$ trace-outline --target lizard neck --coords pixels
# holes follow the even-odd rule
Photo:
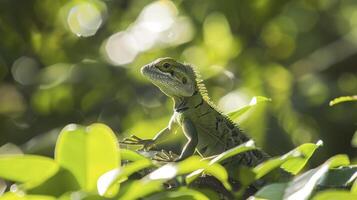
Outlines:
[[[204,102],[204,100],[201,94],[197,89],[192,96],[188,97],[173,97],[174,105],[174,110],[177,112],[183,112],[189,109],[192,109],[200,107]]]

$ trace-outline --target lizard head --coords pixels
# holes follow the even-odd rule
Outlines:
[[[178,62],[171,58],[159,58],[151,63],[144,66],[141,70],[142,74],[146,77],[163,92],[168,96],[173,97],[188,97],[193,95],[196,89],[196,76],[194,71],[191,66],[184,64]]]

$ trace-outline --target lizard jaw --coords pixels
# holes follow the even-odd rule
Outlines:
[[[141,68],[141,73],[147,78],[155,85],[164,93],[168,96],[170,97],[179,96],[191,96],[193,92],[192,93],[191,88],[188,92],[187,90],[181,82],[181,81],[177,79],[178,78],[168,72],[163,72],[156,68],[154,64],[148,64]]]
[[[155,83],[161,83],[169,85],[167,84],[172,84],[176,85],[180,84],[179,80],[171,74],[168,72],[163,72],[157,69],[154,65],[150,64],[149,65],[145,65],[145,66],[141,68],[141,73],[151,81]]]

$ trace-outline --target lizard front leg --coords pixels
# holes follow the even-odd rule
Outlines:
[[[198,136],[197,131],[193,123],[190,119],[184,119],[182,123],[182,129],[184,134],[188,141],[187,142],[184,146],[180,155],[178,159],[174,161],[179,161],[184,159],[192,155],[194,155],[193,154],[198,143]]]
[[[123,141],[119,142],[123,144],[134,145],[141,145],[144,147],[141,149],[148,150],[153,149],[156,145],[160,144],[164,140],[166,135],[167,135],[171,132],[169,128],[165,128],[158,133],[157,133],[153,139],[142,139],[134,135],[133,135],[128,138],[125,138]]]
[[[184,134],[187,139],[187,141],[182,150],[180,155],[178,156],[172,153],[171,151],[167,152],[166,150],[162,150],[161,152],[156,155],[156,159],[160,161],[170,162],[175,161],[180,161],[192,155],[194,155],[193,154],[198,143],[198,137],[196,129],[193,124],[191,120],[187,119],[184,119],[182,123],[182,130]]]
[[[126,138],[121,142],[119,142],[123,144],[136,145],[143,145],[143,149],[146,150],[148,150],[153,149],[154,151],[155,146],[162,144],[167,138],[167,135],[176,131],[178,125],[175,121],[174,115],[170,121],[168,127],[165,128],[155,135],[153,139],[142,139],[134,135],[128,138]]]

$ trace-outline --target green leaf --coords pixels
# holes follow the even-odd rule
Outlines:
[[[256,193],[255,193],[254,197],[257,198],[267,199],[276,200],[283,199],[283,197],[284,191],[287,186],[287,183],[275,183],[265,186]]]
[[[79,184],[73,174],[67,170],[63,168],[61,168],[56,174],[48,179],[40,185],[31,189],[26,191],[28,195],[29,194],[36,194],[49,195],[58,197],[65,193],[69,191],[75,191],[80,190],[80,188]]]
[[[346,166],[350,164],[350,161],[347,155],[341,154],[337,155],[336,155],[331,158],[327,161],[329,165],[329,168],[333,168],[342,166]]]
[[[256,179],[258,179],[264,176],[273,170],[279,167],[283,168],[286,171],[291,173],[295,175],[296,174],[305,166],[308,160],[312,155],[315,150],[320,146],[322,145],[322,141],[318,141],[316,144],[310,143],[303,144],[287,153],[281,156],[274,158],[272,158],[264,162],[257,166],[253,169],[256,175]]]
[[[354,193],[356,193],[357,195],[357,180],[356,178],[351,188],[351,192]]]
[[[220,180],[225,187],[229,190],[232,188],[228,182],[228,175],[224,167],[216,163],[210,166],[208,160],[203,160],[198,156],[192,156],[182,161],[177,163],[169,163],[157,169],[141,179],[132,183],[120,198],[121,199],[137,199],[153,193],[158,191],[162,189],[162,184],[167,181],[175,177],[185,174],[190,173],[194,171],[202,168],[207,170],[206,172],[210,174]]]
[[[345,167],[335,168],[331,169],[322,177],[318,183],[319,188],[341,188],[345,187],[346,188],[351,185],[355,180],[357,176],[357,166],[347,166]]]
[[[14,144],[10,143],[7,143],[3,145],[0,148],[0,155],[22,155],[23,153],[21,149],[21,148]]]
[[[226,159],[236,155],[247,151],[256,149],[255,145],[253,140],[250,140],[236,147],[230,149],[220,154],[213,158],[210,162],[210,164],[217,163],[224,161]]]
[[[127,149],[120,149],[120,154],[121,160],[124,160],[135,161],[148,159],[146,157],[134,151]]]
[[[56,200],[56,198],[55,197],[40,195],[22,195],[10,192],[6,192],[2,197],[1,195],[0,200]]]
[[[6,190],[7,186],[4,180],[0,179],[0,196],[4,195],[3,194]]]
[[[329,104],[331,106],[333,106],[340,103],[344,102],[353,101],[357,101],[357,95],[352,95],[354,96],[344,96],[336,98],[330,101]]]
[[[0,155],[0,177],[8,180],[23,183],[23,187],[27,188],[31,188],[36,186],[40,184],[55,174],[59,169],[59,165],[55,161],[50,158],[45,157],[41,156],[29,155]]]
[[[312,199],[315,200],[348,200],[357,199],[357,195],[356,193],[352,193],[348,191],[344,190],[334,190],[330,189],[332,190],[328,190],[317,193]]]
[[[68,192],[60,196],[57,200],[106,200],[108,199],[99,196],[95,194],[83,192],[84,191],[77,191],[73,192]]]
[[[209,200],[209,198],[207,196],[200,192],[196,190],[185,187],[179,187],[177,190],[173,191],[161,192],[153,195],[144,199],[149,200],[159,200],[178,199],[183,199],[202,200]]]
[[[120,168],[115,169],[105,173],[98,179],[97,186],[98,191],[99,195],[107,197],[113,197],[117,192],[117,188],[120,183],[124,181],[132,174],[138,171],[149,167],[153,165],[153,164],[150,160],[146,159],[142,159],[126,165]]]
[[[356,130],[353,136],[351,141],[351,145],[356,148],[357,146],[357,130]]]
[[[135,200],[146,196],[153,193],[153,192],[160,191],[162,188],[163,180],[153,180],[149,181],[149,180],[145,178],[145,179],[138,180],[131,182],[127,189],[118,199],[119,200]]]
[[[306,143],[301,145],[294,150],[295,151],[301,153],[301,156],[290,159],[283,163],[281,166],[284,170],[291,173],[295,175],[301,171],[313,154],[318,147],[322,146],[323,143],[320,139],[316,144],[310,143]],[[295,154],[295,152],[292,152],[292,154]]]
[[[255,179],[259,179],[267,174],[273,170],[280,167],[281,165],[289,159],[293,158],[293,155],[287,155],[289,156],[284,156],[270,159],[264,162],[253,168],[253,172],[255,173]]]
[[[248,111],[253,107],[263,102],[268,102],[272,101],[271,99],[266,97],[260,96],[256,96],[252,98],[249,104],[249,105],[244,106],[234,111],[227,113],[228,114],[226,115],[234,121],[236,120],[242,115]]]
[[[349,160],[347,156],[345,155],[336,155],[325,162],[325,163],[314,169],[312,169],[295,178],[292,182],[290,182],[284,193],[284,199],[306,199],[310,196],[314,189],[317,184],[324,175],[328,172],[329,168],[345,165],[349,165]]]
[[[99,177],[104,173],[120,166],[119,150],[119,146],[115,135],[110,128],[103,124],[96,123],[86,127],[73,124],[67,125],[61,132],[56,144],[55,155],[55,160],[63,167],[73,173],[83,190],[89,192],[96,192],[96,184]]]
[[[186,178],[187,183],[191,183],[201,172],[204,172],[209,174],[217,178],[224,185],[227,190],[231,190],[231,186],[228,182],[228,174],[224,167],[217,163],[213,162],[208,162],[207,160],[203,160],[199,157],[195,156],[193,156],[179,163],[178,163],[177,167],[178,169],[177,174],[182,175],[180,174],[184,174],[191,173]]]
[[[236,155],[247,151],[256,149],[256,147],[254,145],[254,141],[250,140],[238,146],[228,150],[216,156],[212,159],[209,161],[208,165],[210,166],[223,161],[226,159]],[[196,170],[187,176],[186,179],[187,183],[190,183],[198,177],[200,176],[200,174],[206,170],[206,171],[209,169],[205,168],[206,169],[201,168],[201,169]]]

